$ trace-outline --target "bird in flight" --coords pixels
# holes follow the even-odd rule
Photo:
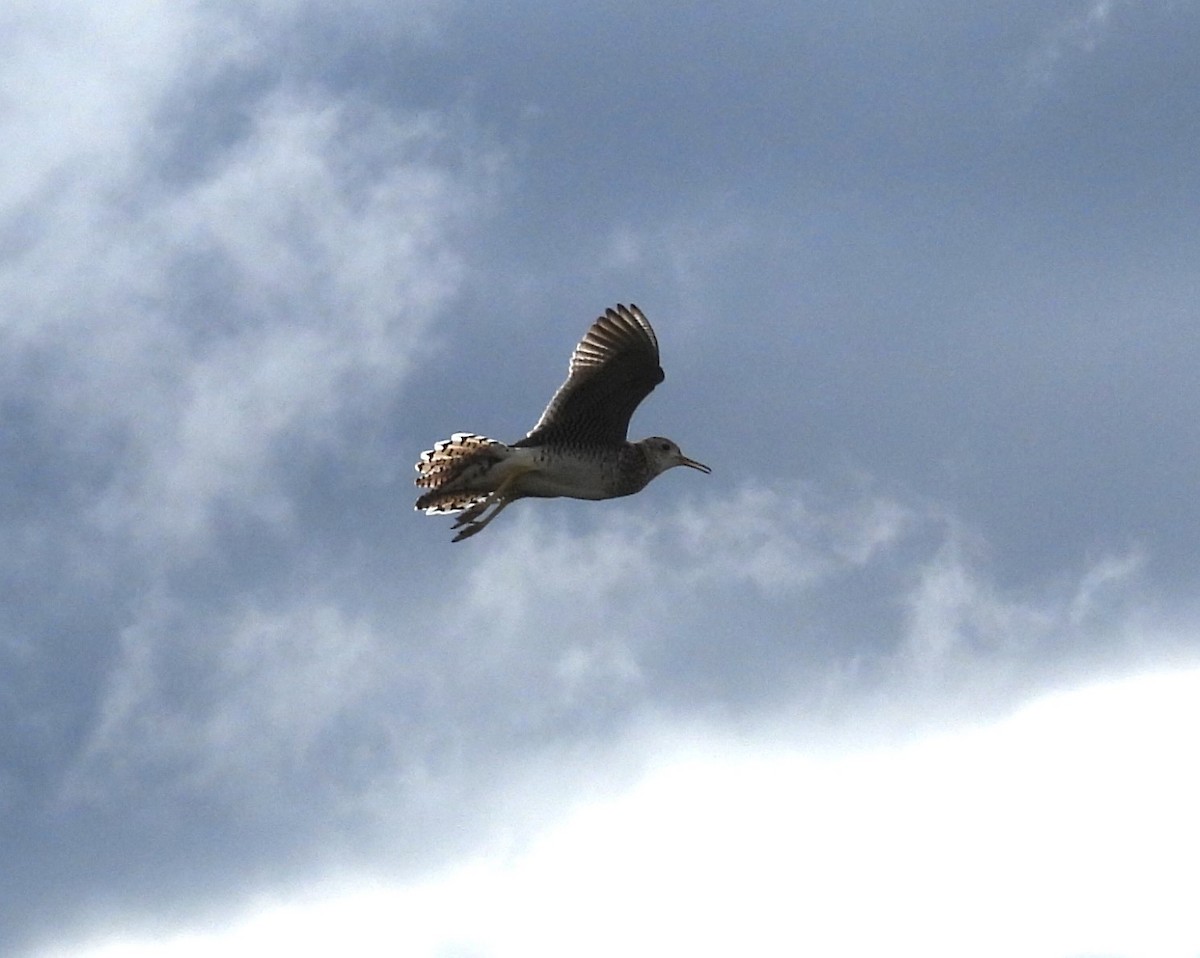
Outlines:
[[[510,445],[474,434],[458,433],[421,454],[415,484],[424,490],[414,507],[428,514],[457,514],[454,542],[470,537],[485,528],[509,503],[525,497],[563,497],[596,500],[625,496],[641,491],[654,477],[675,466],[686,466],[709,474],[712,469],[684,455],[673,441],[659,436],[628,442],[628,426],[635,409],[664,378],[656,335],[641,311],[633,305],[610,308],[594,322],[572,354],[567,379],[555,393],[533,429],[522,439]]]

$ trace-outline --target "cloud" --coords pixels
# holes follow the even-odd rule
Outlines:
[[[572,604],[594,595],[599,602],[612,587],[635,585],[646,591],[656,575],[655,591],[745,585],[762,592],[789,591],[808,586],[839,570],[867,564],[902,535],[914,518],[909,509],[883,496],[845,497],[845,501],[823,500],[818,490],[801,483],[745,484],[701,500],[689,494],[673,507],[614,505],[585,539],[533,526],[531,518],[500,544],[500,562],[488,562],[487,569],[501,576],[520,569],[518,583],[480,582],[476,595],[516,597],[549,584],[570,591]]]
[[[46,958],[130,958],[151,953],[167,957],[258,954],[267,943],[296,955],[323,954],[335,943],[364,956],[391,954],[505,956],[647,954],[865,954],[907,946],[929,955],[1064,956],[1093,953],[1150,958],[1189,953],[1200,946],[1190,914],[1198,889],[1192,868],[1200,843],[1192,811],[1200,797],[1188,761],[1200,694],[1200,671],[1147,674],[1042,697],[1002,721],[981,727],[949,729],[902,744],[829,748],[753,734],[731,739],[712,730],[663,729],[623,741],[613,755],[638,751],[650,760],[646,772],[606,795],[586,797],[527,835],[504,838],[474,859],[410,882],[330,882],[286,903],[267,903],[225,929],[55,951]],[[554,772],[542,768],[530,798]]]
[[[612,226],[602,237],[598,260],[606,272],[628,277],[625,282],[649,285],[660,297],[668,293],[680,302],[675,312],[696,321],[706,316],[711,307],[714,292],[722,281],[722,267],[759,238],[763,225],[726,202],[711,202],[683,213],[665,214],[660,222],[647,224],[622,222]]]
[[[826,511],[810,505],[802,492],[787,489],[738,489],[730,498],[687,503],[659,516],[647,511],[616,513],[590,535],[576,537],[528,515],[468,561],[457,584],[420,597],[405,592],[383,602],[350,602],[328,578],[340,574],[328,569],[308,589],[309,594],[218,596],[204,615],[170,592],[147,598],[123,633],[97,708],[97,720],[61,797],[69,805],[109,801],[151,781],[163,783],[163,799],[206,794],[208,800],[235,808],[267,800],[279,788],[347,761],[346,776],[358,775],[353,761],[329,754],[335,743],[359,736],[376,744],[369,757],[378,775],[360,783],[365,792],[401,778],[426,759],[422,744],[437,728],[460,738],[460,747],[481,752],[502,746],[523,751],[561,720],[604,729],[655,696],[673,641],[682,641],[706,605],[689,598],[702,593],[732,598],[744,592],[783,601],[873,561],[888,548],[907,522],[904,510],[883,498],[837,504]],[[406,723],[404,704],[416,698],[423,717]]]
[[[947,537],[934,554],[916,568],[916,582],[907,598],[908,616],[905,650],[913,668],[944,670],[979,657],[1022,657],[1038,647],[1070,645],[1082,635],[1095,635],[1097,630],[1116,625],[1130,612],[1128,598],[1136,593],[1146,558],[1139,552],[1104,557],[1089,566],[1078,579],[1043,584],[1039,596],[1004,595],[984,575],[986,551],[980,541],[956,522],[949,522]]]
[[[138,794],[144,802],[203,796],[206,803],[249,811],[272,806],[280,792],[309,779],[315,768],[340,765],[349,776],[357,770],[358,758],[340,751],[348,739],[359,738],[361,749],[378,735],[369,721],[361,722],[365,704],[395,684],[390,673],[396,666],[370,625],[349,619],[333,605],[315,603],[284,610],[238,609],[193,626],[182,609],[161,609],[122,634],[119,664],[114,668],[86,747],[58,798],[67,807],[105,806],[121,796]],[[152,797],[150,781],[161,783],[164,794]]]
[[[0,161],[0,456],[5,492],[0,526],[11,547],[0,560],[6,598],[0,622],[6,767],[0,775],[7,861],[27,861],[25,894],[4,894],[0,949],[15,949],[52,912],[69,924],[100,898],[120,912],[129,902],[203,897],[212,873],[236,859],[263,863],[301,817],[309,824],[348,793],[368,792],[376,762],[392,748],[373,697],[403,685],[380,659],[379,632],[370,616],[331,594],[293,595],[305,556],[334,552],[299,512],[330,513],[327,465],[391,411],[416,362],[432,351],[427,334],[467,281],[463,246],[486,214],[499,154],[472,133],[464,116],[425,112],[340,89],[310,63],[279,71],[233,5],[124,3],[6,10],[1,77],[13,100],[0,121],[7,149]],[[333,7],[274,8],[273,43],[305,32]],[[280,795],[307,787],[311,800],[280,804]],[[338,475],[366,469],[364,452]],[[221,852],[196,860],[196,841]]]
[[[1016,902],[1029,926],[1054,902],[1078,918],[1068,891],[1143,903],[1124,876],[1106,877],[1095,834],[1129,873],[1166,871],[1151,791],[1195,799],[1171,777],[1170,690],[1106,700],[1125,725],[1074,702],[1029,721],[1011,718],[1032,700],[1082,678],[1166,663],[1195,641],[1190,619],[1159,593],[1164,568],[1187,570],[1185,407],[1188,342],[1160,337],[1129,263],[1155,260],[1175,236],[1114,176],[1106,148],[1084,149],[1070,125],[1000,150],[980,94],[1007,53],[987,17],[930,24],[822,12],[749,21],[733,5],[662,42],[654,16],[635,24],[609,10],[560,32],[539,14],[462,16],[442,3],[11,4],[0,14],[0,950],[111,932],[115,948],[538,953],[588,929],[586,947],[626,951],[607,905],[646,925],[657,951],[832,950],[881,930],[911,929],[928,900],[942,922],[1001,926],[994,901]],[[478,408],[502,418],[544,352],[555,383],[577,330],[539,337],[557,299],[589,313],[618,297],[612,281],[656,289],[670,386],[655,394],[654,422],[718,471],[711,479],[672,472],[638,497],[610,503],[520,503],[485,535],[456,547],[444,523],[411,514],[411,456],[435,437],[414,422]],[[1077,6],[1084,25],[1057,38],[1059,74],[1116,28],[1120,4]],[[468,379],[442,378],[455,355],[436,331],[451,312],[463,342],[484,344]],[[1161,153],[1137,112],[1119,129],[1140,154]],[[492,220],[496,180],[520,161],[511,208]],[[1104,157],[1084,189],[1054,154]],[[1155,268],[1156,288],[1190,274],[1179,251]],[[1123,940],[1116,907],[1093,923],[1113,951]],[[1171,97],[1149,102],[1176,147]],[[965,465],[952,475],[932,466],[954,446]],[[849,458],[878,479],[827,475]],[[1112,285],[1072,311],[1073,287]],[[1018,308],[989,301],[989,289],[1018,289]],[[1178,926],[1165,883],[1158,924]],[[1184,816],[1163,800],[1168,821],[1190,841]],[[520,58],[495,37],[529,34]],[[1106,755],[1132,775],[1104,777]]]
[[[148,128],[162,91],[170,87],[177,72],[191,61],[186,42],[197,21],[187,5],[166,9],[153,3],[127,0],[97,8],[85,3],[63,3],[50,12],[35,3],[10,5],[6,9],[6,54],[0,71],[7,97],[3,125],[10,147],[0,159],[0,209],[6,214],[25,214],[25,226],[36,234],[44,226],[68,229],[73,225],[63,209],[77,194],[120,179],[143,145],[138,132]],[[38,206],[46,207],[62,217],[45,224]],[[89,214],[77,217],[75,227],[89,225]],[[27,239],[20,229],[14,239]]]
[[[1122,0],[1088,0],[1082,12],[1063,20],[1046,30],[1026,58],[1023,72],[1026,84],[1032,88],[1046,87],[1054,82],[1070,58],[1092,54],[1099,48],[1108,33],[1113,12],[1117,7],[1128,5]]]
[[[160,536],[187,538],[199,534],[219,499],[275,517],[281,510],[274,457],[282,442],[330,448],[340,422],[375,408],[405,377],[426,328],[455,290],[463,273],[450,236],[472,206],[469,186],[425,155],[445,133],[431,117],[399,121],[381,114],[284,97],[264,104],[249,135],[205,179],[157,213],[155,234],[166,237],[169,258],[163,265],[164,279],[175,284],[200,283],[196,303],[183,303],[182,327],[173,329],[177,356],[147,384],[158,412],[132,440],[118,484],[100,508],[112,527],[147,526]],[[218,315],[198,315],[204,306],[214,307]]]
[[[413,861],[444,862],[500,830],[527,836],[580,800],[673,760],[637,746],[704,726],[700,739],[753,728],[756,742],[816,738],[854,716],[857,730],[833,736],[893,734],[914,714],[907,737],[985,714],[1002,715],[1038,689],[1058,684],[1059,667],[1102,627],[1121,634],[1123,598],[1138,587],[1136,560],[1104,559],[1045,593],[1021,596],[995,583],[967,534],[939,514],[860,487],[829,493],[802,483],[758,484],[665,499],[652,489],[640,499],[603,504],[523,502],[468,550],[444,545],[454,562],[424,593],[394,574],[394,565],[355,564],[360,589],[345,589],[345,572],[326,560],[281,591],[253,581],[206,591],[169,576],[140,597],[106,665],[79,749],[57,779],[51,804],[55,818],[90,823],[90,834],[118,834],[128,855],[152,857],[166,874],[215,828],[242,836],[228,856],[241,877],[216,895],[204,882],[223,860],[194,862],[188,874],[201,890],[159,885],[151,911],[259,894],[253,871],[278,848],[298,863],[290,883],[322,871],[411,872]],[[114,879],[105,886],[123,913],[138,881]],[[566,516],[587,526],[568,530]]]
[[[662,673],[677,666],[688,676],[708,682],[734,652],[720,650],[745,623],[722,620],[719,608],[737,609],[742,602],[791,611],[820,588],[873,564],[900,538],[913,520],[907,509],[884,497],[869,495],[827,501],[801,484],[758,485],[699,500],[691,496],[667,510],[656,503],[629,507],[613,504],[587,535],[571,534],[534,513],[540,503],[524,503],[507,528],[472,566],[447,611],[463,634],[472,638],[466,671],[479,670],[484,681],[498,672],[515,670],[538,676],[542,689],[558,687],[554,675],[567,676],[576,696],[588,675],[605,699],[622,689],[636,698],[670,678]],[[675,659],[699,652],[698,643],[705,649],[691,666]],[[552,705],[536,694],[524,706]],[[592,700],[593,716],[605,712]]]
[[[862,489],[825,490],[806,483],[748,484],[663,505],[664,489],[651,490],[640,499],[598,506],[528,502],[514,507],[497,528],[454,557],[462,564],[421,613],[443,641],[443,663],[454,674],[446,692],[472,704],[454,723],[512,748],[583,734],[604,740],[648,711],[737,715],[793,706],[806,715],[835,715],[904,693],[928,695],[928,718],[1002,713],[1035,689],[1055,687],[1061,676],[1080,670],[1102,673],[1122,661],[1152,660],[1171,648],[1139,648],[1129,637],[1162,617],[1144,586],[1142,553],[1104,555],[1047,583],[1013,585],[999,582],[978,536],[939,510]],[[563,525],[567,513],[587,527]]]
[[[183,7],[168,14],[155,5],[124,4],[74,20],[40,18],[21,34],[20,56],[6,68],[28,94],[5,122],[6,141],[21,145],[0,186],[14,219],[0,282],[5,301],[3,390],[35,404],[65,432],[70,449],[89,457],[98,482],[90,519],[111,535],[186,549],[204,545],[216,508],[234,508],[273,522],[287,517],[288,499],[276,461],[283,447],[331,447],[347,419],[381,406],[410,370],[427,327],[460,286],[465,272],[457,241],[486,204],[489,160],[464,148],[455,120],[388,109],[306,85],[284,83],[211,105],[203,119],[189,103],[222,73],[246,70],[246,51],[235,41],[236,23],[222,7]],[[210,39],[202,69],[188,73],[203,56],[191,43]]]
[[[509,759],[579,735],[601,743],[663,707],[680,715],[771,710],[794,704],[827,715],[916,689],[944,709],[1006,708],[1057,663],[1088,658],[1086,640],[1102,627],[1118,634],[1127,624],[1122,610],[1138,584],[1136,559],[1102,561],[1040,597],[1013,595],[992,583],[981,560],[962,545],[967,535],[936,516],[868,491],[831,497],[805,485],[738,487],[726,495],[686,499],[663,511],[655,502],[613,504],[592,531],[574,535],[528,502],[505,517],[506,525],[458,554],[460,568],[421,595],[380,582],[363,598],[349,599],[325,569],[302,594],[240,593],[217,597],[203,615],[168,592],[145,602],[122,635],[96,710],[97,720],[59,798],[69,805],[101,803],[155,780],[166,803],[197,794],[230,809],[268,803],[277,790],[340,768],[344,787],[311,788],[310,801],[373,807],[412,800],[410,774],[431,761],[430,743],[440,741],[464,759],[445,766],[447,775],[491,775]],[[878,595],[849,616],[829,604],[833,595]],[[356,738],[370,744],[358,752],[337,750]],[[745,608],[757,608],[753,627],[746,627]]]

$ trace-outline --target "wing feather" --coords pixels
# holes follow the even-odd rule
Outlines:
[[[658,342],[652,328],[637,306],[611,308],[595,321],[573,352],[566,381],[558,389],[535,426],[516,446],[529,446],[556,443],[571,445],[621,445],[626,439],[630,420],[637,407],[665,377],[660,365]]]

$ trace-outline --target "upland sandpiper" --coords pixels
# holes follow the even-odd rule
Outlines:
[[[638,307],[617,305],[595,321],[572,354],[568,377],[553,397],[537,423],[525,438],[510,445],[467,432],[456,434],[420,455],[416,485],[426,490],[416,502],[416,509],[431,514],[457,514],[455,542],[473,535],[485,528],[509,503],[524,497],[566,497],[595,500],[625,496],[641,491],[654,477],[675,466],[686,466],[710,474],[710,468],[683,455],[674,441],[657,436],[630,443],[626,435],[633,412],[663,378],[656,335]]]

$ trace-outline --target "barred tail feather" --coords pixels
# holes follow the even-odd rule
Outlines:
[[[452,514],[462,512],[487,499],[489,493],[453,492],[445,492],[433,491],[420,496],[415,505],[416,510],[423,511],[428,515]]]
[[[501,453],[508,449],[504,444],[485,437],[473,434],[457,433],[449,439],[436,443],[433,449],[423,452],[415,467],[418,473],[415,483],[418,487],[428,490],[417,500],[415,508],[430,514],[441,514],[458,512],[466,509],[487,496],[487,492],[464,489],[464,474],[473,465],[487,466],[501,458]]]

